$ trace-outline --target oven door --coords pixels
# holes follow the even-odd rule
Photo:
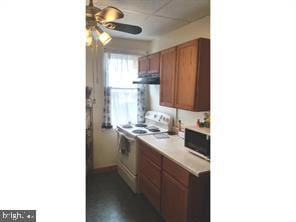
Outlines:
[[[137,155],[136,142],[136,138],[129,137],[129,136],[121,132],[121,134],[117,131],[118,133],[118,138],[120,135],[124,136],[127,141],[128,141],[129,145],[129,152],[124,154],[120,152],[121,146],[120,148],[120,144],[118,141],[118,158],[119,164],[121,164],[125,166],[129,172],[133,174],[135,176],[137,171],[136,167],[137,165],[137,161],[136,159]],[[118,139],[119,142],[119,138]]]

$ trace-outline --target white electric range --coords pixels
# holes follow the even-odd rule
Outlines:
[[[173,123],[173,118],[166,114],[154,111],[147,111],[145,115],[145,123],[139,123],[135,124],[127,123],[129,124],[118,125],[116,130],[118,133],[118,139],[122,136],[128,141],[129,147],[129,152],[120,152],[121,148],[118,142],[118,172],[119,174],[135,193],[138,191],[137,186],[137,157],[138,153],[137,142],[137,138],[140,134],[142,136],[147,135],[165,133],[171,131]]]

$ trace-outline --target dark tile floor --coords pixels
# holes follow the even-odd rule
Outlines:
[[[142,195],[138,194],[134,194],[131,190],[117,173],[113,172],[114,173],[94,174],[88,176],[86,182],[86,221],[89,222],[163,222],[162,218],[154,208],[147,201]]]

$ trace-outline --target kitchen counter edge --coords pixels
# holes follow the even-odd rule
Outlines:
[[[177,149],[183,149],[185,150],[181,152],[186,152],[185,156],[186,155],[188,154],[188,157],[195,158],[196,158],[196,161],[200,161],[205,163],[203,164],[208,164],[208,170],[202,170],[198,171],[194,169],[193,169],[184,163],[181,162],[177,160],[173,156],[166,152],[164,152],[162,148],[156,147],[156,145],[148,142],[150,141],[146,139],[154,135],[143,135],[145,136],[140,136],[137,138],[143,142],[148,145],[152,148],[157,151],[162,155],[171,160],[181,167],[185,169],[192,174],[197,177],[201,176],[200,175],[200,174],[209,173],[210,171],[210,162],[197,156],[193,154],[188,152],[185,148],[187,148],[184,146]],[[183,139],[175,135],[174,136],[170,136],[170,138],[174,137],[178,137],[178,139],[183,140]],[[156,137],[155,140],[157,140]],[[162,140],[161,138],[160,140]]]

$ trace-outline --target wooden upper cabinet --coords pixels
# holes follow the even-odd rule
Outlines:
[[[198,111],[209,111],[210,109],[210,40],[208,39],[200,38],[202,39],[198,39],[198,55],[197,86],[196,93],[195,106],[195,110]]]
[[[174,92],[175,86],[175,78],[176,58],[176,47],[172,47],[174,48],[167,49],[162,51],[160,55],[160,105],[165,106],[173,107],[174,105],[174,98],[175,90]]]
[[[140,57],[138,60],[138,74],[141,75],[146,74],[148,70],[148,57],[146,56],[142,56],[144,57]]]
[[[160,67],[160,53],[155,53],[148,56],[148,73],[152,74],[153,73],[159,73]]]
[[[175,89],[175,107],[187,110],[196,111],[206,111],[210,110],[210,40],[201,38],[177,46],[176,78]]]
[[[140,57],[138,60],[138,74],[140,75],[156,73],[159,73],[159,68],[160,60],[159,62],[160,57],[160,53],[156,53],[151,55]]]
[[[176,101],[175,107],[190,110],[194,110],[194,101],[195,97],[196,87],[197,55],[197,41],[193,41],[177,46],[177,64],[176,71],[177,69],[176,84]]]
[[[150,55],[141,57],[138,60],[138,75],[140,76],[146,74],[158,74],[160,69],[160,53],[155,53]]]
[[[162,51],[160,55],[160,105],[178,108],[193,111],[210,111],[210,40],[208,39],[201,38],[199,39],[190,41],[172,48],[167,49]]]

